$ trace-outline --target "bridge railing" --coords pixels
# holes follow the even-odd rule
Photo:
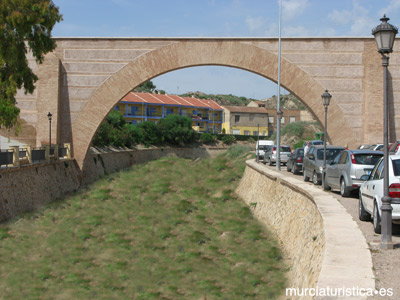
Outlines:
[[[49,163],[53,161],[57,161],[63,159],[67,159],[71,158],[71,145],[68,143],[61,145],[47,145],[43,147],[35,148],[29,146],[25,147],[12,146],[8,149],[0,150],[0,168],[17,167],[23,165],[42,163]]]

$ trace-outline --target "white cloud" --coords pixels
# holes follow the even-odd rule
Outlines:
[[[328,19],[333,22],[340,25],[346,25],[350,23],[352,18],[352,12],[345,10],[341,11],[335,10],[333,12],[328,15]]]
[[[292,19],[298,15],[301,15],[309,4],[309,0],[282,0],[282,7],[283,13],[282,11],[285,20],[289,20]]]
[[[251,32],[253,33],[261,29],[265,28],[264,21],[262,17],[247,17],[245,21],[250,31]]]
[[[387,6],[379,11],[379,16],[382,17],[385,13],[390,19],[390,14],[395,12],[399,10],[400,10],[400,1],[398,0],[391,0],[388,6]]]

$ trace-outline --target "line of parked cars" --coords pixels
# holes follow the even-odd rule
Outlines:
[[[372,219],[375,233],[381,233],[381,209],[383,193],[383,150],[382,144],[366,145],[355,150],[351,150],[338,146],[327,145],[326,152],[326,168],[323,167],[324,155],[324,147],[322,141],[313,141],[310,146],[306,155],[304,155],[304,149],[296,149],[292,152],[289,146],[281,145],[281,163],[287,166],[287,171],[296,174],[302,173],[304,182],[311,179],[314,184],[322,186],[324,190],[339,190],[342,197],[347,197],[358,192],[359,198],[359,219],[363,221],[369,221]],[[400,224],[400,140],[390,145],[389,150],[389,195],[392,199],[392,222]],[[269,145],[261,161],[265,164],[268,163],[271,165],[276,163],[276,157],[277,145]]]

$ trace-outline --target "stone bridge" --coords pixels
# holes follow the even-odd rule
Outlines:
[[[55,51],[47,55],[43,64],[38,66],[32,57],[28,56],[29,63],[39,78],[35,92],[31,96],[18,93],[17,99],[21,112],[22,129],[17,139],[33,146],[48,142],[49,131],[48,112],[53,113],[52,130],[52,143],[72,142],[73,154],[81,168],[92,139],[100,124],[118,101],[132,89],[144,82],[165,73],[182,68],[209,65],[233,67],[249,71],[277,82],[278,42],[277,38],[56,38],[57,44]],[[333,95],[328,115],[328,138],[331,143],[354,147],[361,143],[382,142],[383,114],[383,70],[374,38],[282,38],[281,85],[297,96],[309,109],[322,126],[325,116],[320,95],[327,89]],[[390,60],[389,73],[390,84],[389,91],[391,140],[396,139],[400,124],[397,114],[400,103],[400,46],[398,41]]]

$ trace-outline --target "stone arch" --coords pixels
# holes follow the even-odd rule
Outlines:
[[[185,41],[172,44],[141,55],[109,78],[92,96],[80,112],[72,126],[74,155],[81,169],[92,139],[101,123],[118,101],[124,97],[131,89],[152,78],[174,70],[189,67],[209,65],[215,65],[239,68],[252,72],[271,80],[277,83],[277,76],[278,56],[274,53],[253,45],[236,41],[223,41],[219,42],[202,40],[200,41]],[[321,101],[321,95],[324,91],[324,87],[299,67],[282,58],[281,67],[281,85],[301,99],[321,124],[324,119],[324,111]],[[329,108],[328,122],[329,130],[328,140],[334,143],[339,143],[339,137],[344,129],[348,134],[348,141],[340,140],[341,144],[354,140],[354,133],[351,127],[347,124],[340,108],[333,99]]]

